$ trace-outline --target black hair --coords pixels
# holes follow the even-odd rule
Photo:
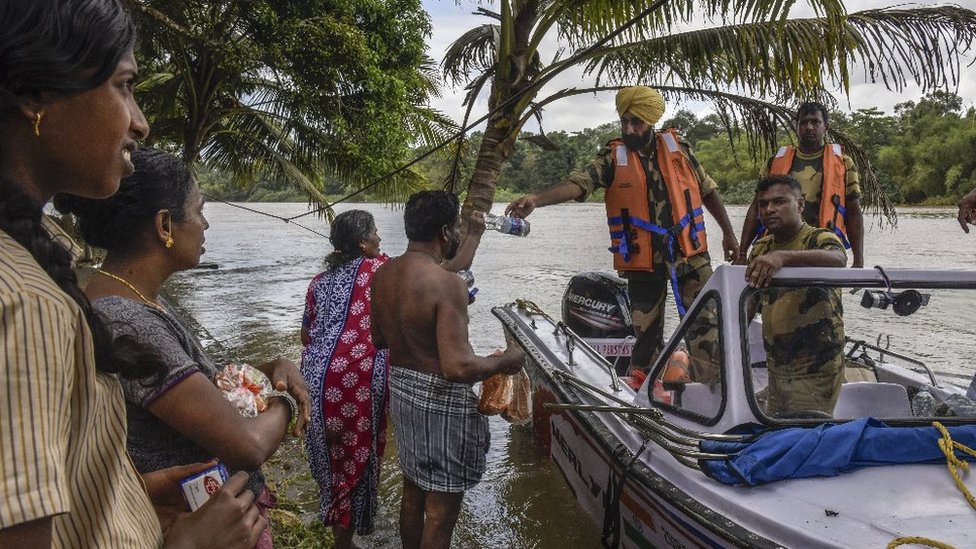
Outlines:
[[[4,0],[0,5],[0,117],[15,110],[27,99],[37,99],[43,94],[56,97],[66,97],[96,88],[108,79],[115,70],[122,56],[133,49],[136,37],[135,28],[129,15],[119,0]]]
[[[454,194],[441,190],[420,191],[412,195],[408,200],[405,207],[404,218],[406,235],[410,241],[429,242],[437,237],[444,226],[453,227],[459,216],[459,200]]]
[[[755,190],[756,194],[767,190],[774,185],[786,185],[790,188],[792,192],[798,196],[802,196],[802,188],[798,180],[792,176],[788,175],[773,175],[759,181],[756,186]]]
[[[325,260],[330,268],[334,268],[362,255],[360,243],[368,238],[375,227],[374,217],[369,212],[362,210],[349,210],[336,216],[332,224],[329,239],[336,250],[328,255]]]
[[[167,152],[151,149],[138,149],[131,157],[136,172],[122,179],[119,190],[107,199],[92,199],[60,194],[55,199],[55,205],[60,212],[74,214],[78,219],[81,234],[87,243],[107,250],[110,254],[125,257],[133,251],[144,247],[145,234],[154,224],[156,214],[161,210],[168,210],[174,222],[185,220],[186,202],[194,184],[190,170],[182,161]]]
[[[44,94],[49,98],[66,97],[96,88],[109,78],[124,55],[134,48],[135,29],[131,19],[119,0],[4,0],[0,5],[0,121],[14,115],[26,101],[37,100]],[[111,335],[103,320],[94,311],[78,285],[69,250],[52,238],[42,224],[42,204],[25,192],[22,184],[0,176],[0,229],[25,248],[58,286],[80,306],[91,329],[97,369],[103,372],[118,373],[126,377],[144,377],[148,373],[135,357],[127,360],[113,348]]]
[[[829,125],[829,112],[827,108],[824,104],[817,102],[804,102],[799,105],[797,109],[796,121],[798,122],[802,116],[819,112],[821,113],[823,121],[825,125]]]

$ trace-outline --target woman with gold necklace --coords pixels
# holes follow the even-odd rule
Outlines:
[[[281,398],[270,398],[267,410],[254,417],[243,417],[221,393],[213,381],[219,369],[172,307],[160,295],[161,288],[172,273],[196,267],[204,250],[204,232],[209,226],[203,214],[203,198],[188,169],[178,159],[162,151],[140,150],[132,155],[135,173],[123,179],[118,193],[102,201],[62,196],[58,206],[76,215],[85,241],[108,251],[102,266],[91,277],[85,291],[96,311],[107,321],[118,344],[131,346],[148,360],[161,366],[161,374],[150,383],[122,381],[128,408],[128,450],[136,466],[142,473],[176,465],[218,459],[231,469],[253,472],[249,483],[263,512],[275,503],[260,473],[260,466],[273,455],[284,438],[290,419],[295,419],[294,435],[301,434],[309,418],[308,390],[296,365],[282,358],[257,366],[271,381]],[[257,547],[272,546],[267,530]]]

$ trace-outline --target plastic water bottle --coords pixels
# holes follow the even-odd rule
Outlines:
[[[530,226],[529,222],[521,218],[510,216],[503,216],[491,214],[486,212],[484,215],[486,228],[506,234],[525,237],[530,233]]]
[[[475,301],[475,297],[478,292],[478,288],[474,287],[474,283],[475,281],[473,273],[469,270],[462,270],[457,272],[457,275],[464,280],[468,289],[468,304],[470,305]]]
[[[934,396],[927,389],[921,389],[916,394],[912,400],[911,403],[912,412],[914,417],[934,417],[938,403]]]
[[[469,270],[465,269],[457,272],[458,276],[462,278],[465,282],[467,287],[469,288],[473,287],[474,281],[475,281],[473,273]]]

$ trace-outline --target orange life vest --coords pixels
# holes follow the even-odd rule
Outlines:
[[[686,258],[707,252],[707,239],[704,225],[703,206],[699,183],[696,173],[680,144],[674,129],[666,129],[656,134],[657,163],[669,195],[674,226],[662,227],[650,223],[650,196],[645,172],[638,154],[629,150],[619,139],[609,143],[613,152],[614,178],[605,195],[605,202],[611,239],[610,251],[614,254],[614,268],[619,271],[653,271],[652,233],[665,235],[670,247],[674,238]]]
[[[845,219],[846,213],[846,167],[843,160],[843,150],[839,144],[827,144],[824,149],[823,156],[823,173],[818,226],[829,229],[839,236],[847,248],[851,247],[847,238]],[[774,157],[770,166],[770,175],[786,175],[790,173],[795,155],[795,148],[791,146],[782,146]]]

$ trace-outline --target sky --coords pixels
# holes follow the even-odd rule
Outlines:
[[[424,7],[431,16],[433,32],[428,41],[428,54],[439,64],[448,46],[469,28],[489,22],[488,18],[471,14],[481,3],[490,9],[497,7],[497,0],[493,3],[470,0],[423,0]],[[616,120],[612,91],[595,95],[587,94],[560,100],[550,104],[543,113],[543,128],[546,132],[555,131],[574,132]],[[851,71],[852,77],[849,97],[836,95],[842,110],[876,107],[891,115],[895,104],[920,98],[922,93],[918,87],[911,86],[900,92],[888,91],[883,84],[866,82],[859,67]],[[431,104],[457,121],[462,121],[464,112],[461,105],[465,91],[461,88],[453,89],[445,85],[441,97]],[[964,107],[976,106],[976,64],[962,68],[961,81],[955,92],[963,98]],[[588,87],[593,80],[583,79],[581,71],[559,77],[544,90],[542,97],[561,88]],[[700,116],[710,113],[710,104],[690,101],[680,104],[669,104],[664,116],[665,120],[682,107]],[[844,4],[850,12],[891,6],[891,1],[849,0]],[[555,37],[546,39],[540,50],[544,60],[551,59],[558,46]],[[473,113],[472,120],[486,113],[487,105],[484,93]],[[801,0],[790,15],[811,16],[812,12]],[[976,0],[958,0],[952,3],[976,11]],[[935,2],[923,1],[913,4],[904,4],[905,7],[936,5]],[[538,131],[538,126],[533,122],[525,127],[531,131]],[[971,62],[974,57],[971,53],[965,63]]]

